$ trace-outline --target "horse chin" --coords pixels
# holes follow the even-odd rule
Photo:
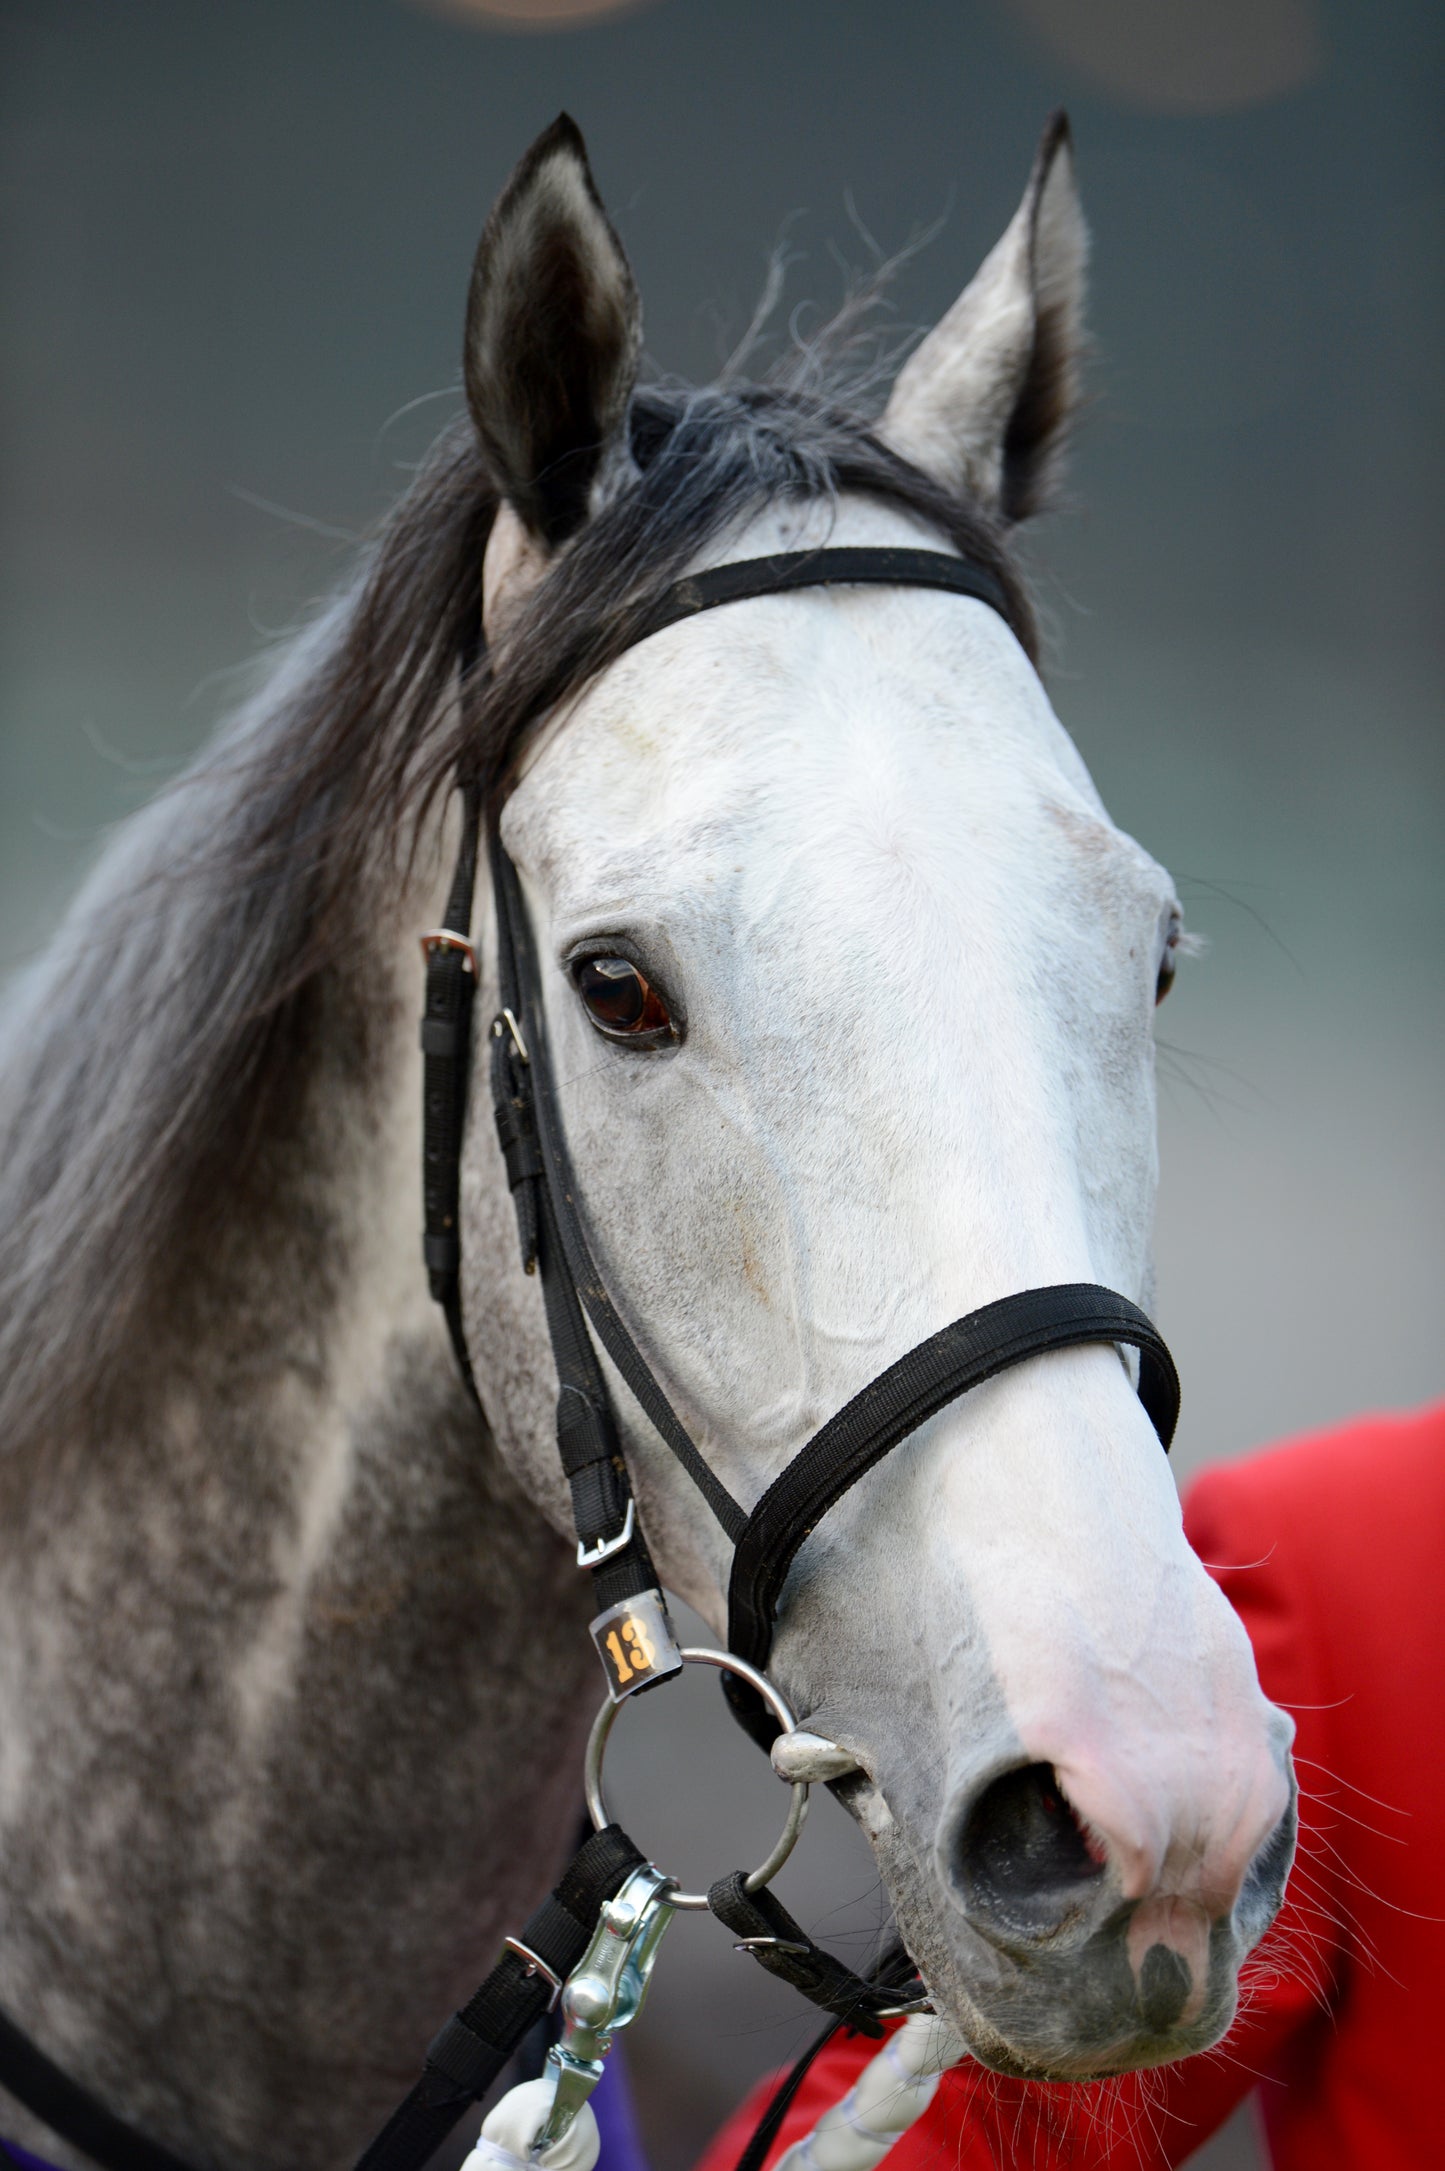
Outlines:
[[[1069,2057],[1051,2051],[1042,2055],[1028,2054],[1004,2037],[971,2005],[962,2014],[942,2005],[970,2056],[985,2068],[1006,2078],[1030,2082],[1080,2085],[1117,2079],[1132,2072],[1170,2064],[1212,2048],[1228,2030],[1237,2002],[1232,1992],[1226,1998],[1223,2012],[1204,2030],[1170,2031],[1164,2035],[1142,2034],[1110,2050]]]
[[[953,1968],[925,1972],[937,2007],[949,2020],[973,2060],[1003,2077],[1030,2082],[1081,2084],[1114,2079],[1131,2072],[1170,2064],[1210,2049],[1228,2032],[1237,2004],[1236,1968],[1230,1958],[1215,1966],[1201,2008],[1191,2021],[1160,2029],[1141,2024],[1137,2012],[1121,2012],[1115,1999],[1098,2000],[1087,1955],[1080,1955],[1085,1967],[1057,1964],[1022,1968],[997,1997],[962,1985]]]

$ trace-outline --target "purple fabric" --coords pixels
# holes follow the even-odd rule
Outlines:
[[[0,2165],[7,2163],[20,2166],[22,2171],[56,2171],[47,2161],[31,2153],[13,2142],[0,2139]]]
[[[619,2046],[613,2050],[606,2062],[602,2079],[591,2099],[599,2129],[601,2145],[597,2171],[649,2171],[622,2052]]]
[[[597,2171],[650,2171],[641,2139],[632,2096],[620,2050],[614,2049],[604,2068],[603,2078],[590,2100],[598,2122],[601,2146]],[[0,2171],[8,2161],[24,2171],[55,2171],[55,2167],[14,2143],[0,2139]]]

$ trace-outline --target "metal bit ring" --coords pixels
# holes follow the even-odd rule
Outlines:
[[[759,1694],[785,1733],[795,1731],[796,1719],[781,1694],[765,1675],[734,1655],[706,1647],[688,1647],[679,1654],[685,1663],[700,1664],[737,1675]],[[596,1829],[601,1830],[611,1821],[602,1790],[602,1772],[607,1742],[622,1705],[608,1698],[603,1702],[589,1736],[584,1765],[584,1779],[587,1808]],[[754,1892],[771,1882],[794,1848],[808,1810],[809,1784],[801,1781],[792,1783],[788,1816],[779,1839],[765,1860],[745,1878],[745,1890]],[[678,1910],[707,1911],[709,1896],[672,1889],[667,1893],[667,1905]]]

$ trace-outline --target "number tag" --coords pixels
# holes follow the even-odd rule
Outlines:
[[[607,1678],[609,1694],[615,1704],[682,1669],[683,1659],[675,1641],[661,1591],[651,1589],[600,1614],[589,1626]]]

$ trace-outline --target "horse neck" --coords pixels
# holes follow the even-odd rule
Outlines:
[[[0,2001],[69,2072],[172,2148],[220,2167],[346,2164],[395,2097],[436,2026],[473,1987],[506,1930],[527,1913],[569,1843],[587,1698],[586,1598],[564,1549],[503,1470],[486,1426],[467,1398],[420,1268],[416,929],[440,917],[440,852],[422,852],[431,874],[302,991],[247,1151],[172,1234],[178,1271],[158,1278],[103,1372],[80,1344],[69,1348],[64,1424],[7,1471],[0,1596]],[[0,2099],[0,2129],[67,2163],[58,2143]],[[121,1061],[123,1049],[98,1046],[89,1062]],[[171,830],[150,825],[158,856]]]

